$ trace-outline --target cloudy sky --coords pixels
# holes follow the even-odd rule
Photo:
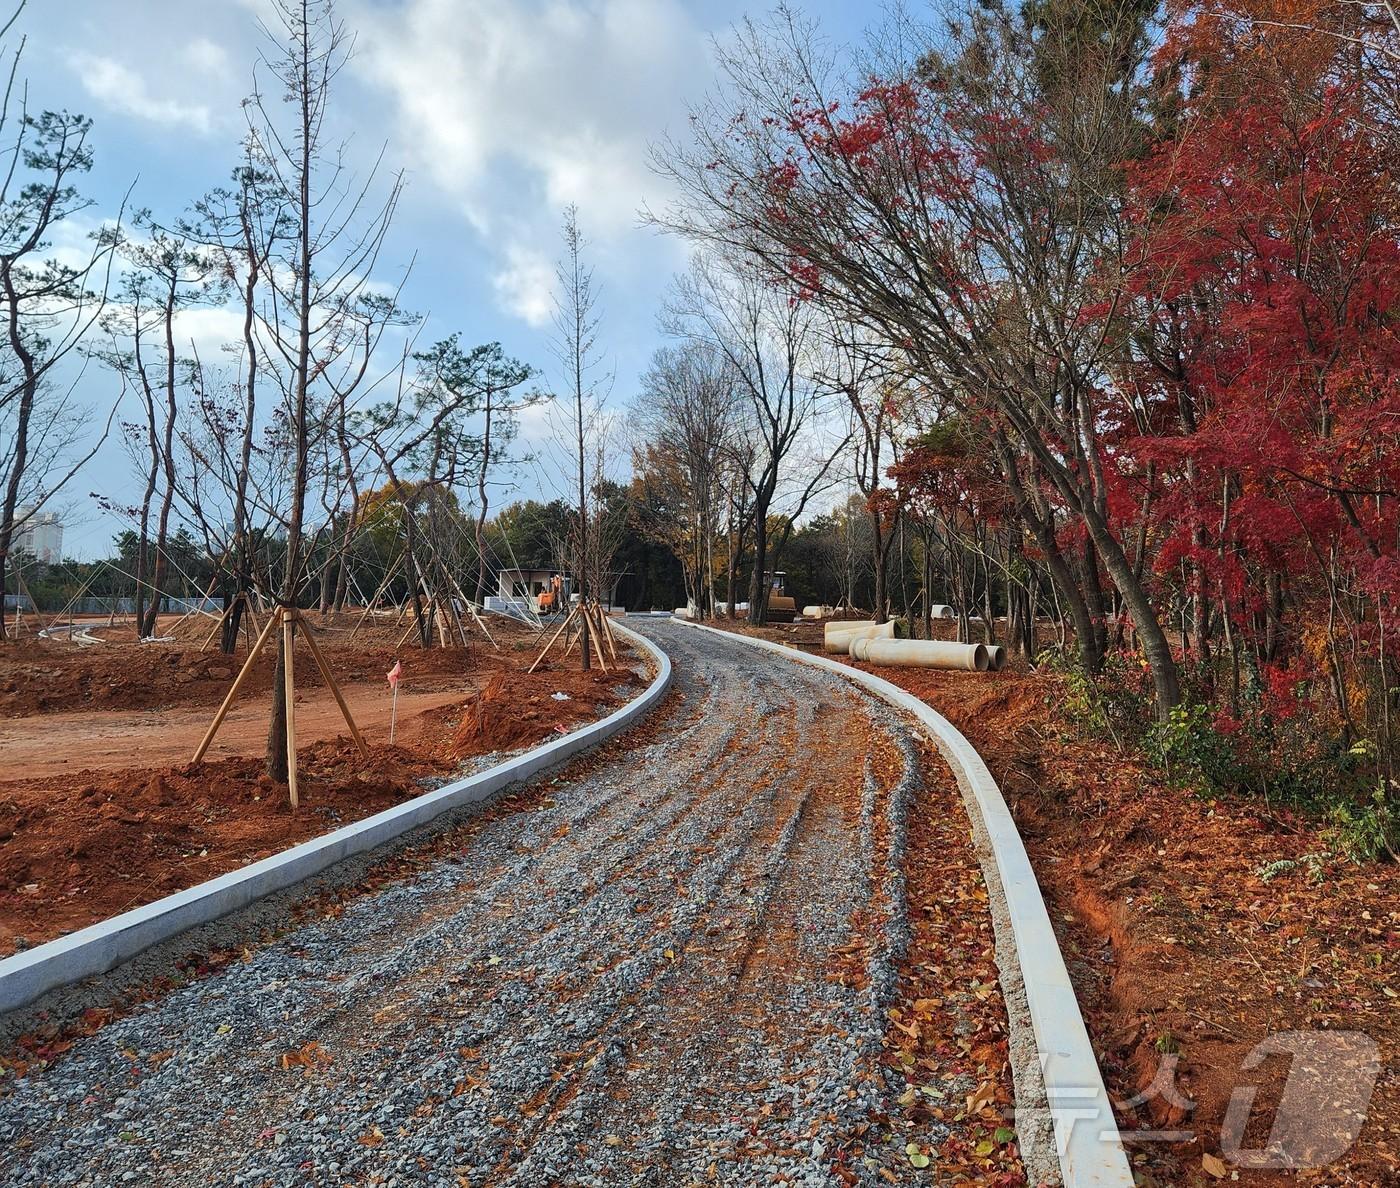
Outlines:
[[[715,83],[712,44],[746,14],[761,16],[768,0],[340,0],[340,12],[357,34],[356,53],[334,99],[334,135],[350,138],[351,157],[363,168],[383,148],[388,169],[405,169],[410,183],[375,279],[395,284],[414,260],[404,302],[431,317],[425,342],[459,330],[468,343],[496,340],[525,361],[549,367],[551,290],[562,208],[577,202],[602,291],[603,341],[617,371],[612,401],[625,405],[658,339],[654,315],[662,290],[684,259],[684,248],[637,225],[639,207],[665,199],[662,183],[647,168],[647,146],[669,131],[683,128],[686,110]],[[96,202],[87,225],[68,229],[76,237],[114,210],[130,186],[134,203],[172,219],[195,197],[227,179],[245,122],[239,101],[251,90],[253,66],[264,41],[258,25],[259,0],[32,0],[21,19],[31,107],[67,107],[93,116],[97,164],[84,189]],[[102,554],[116,526],[96,511],[86,493],[119,494],[130,481],[129,464],[119,447],[105,448],[62,505],[71,514],[65,552],[86,557]],[[835,43],[854,40],[872,11],[838,0],[812,0],[807,6]],[[111,403],[111,380],[91,368],[82,381],[92,405]],[[226,329],[216,312],[190,332],[218,339]],[[523,494],[538,481],[524,475]]]

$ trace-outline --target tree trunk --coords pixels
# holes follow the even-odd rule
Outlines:
[[[1087,507],[1082,515],[1103,565],[1124,599],[1138,635],[1140,645],[1148,662],[1153,680],[1158,718],[1164,721],[1181,700],[1179,674],[1168,640],[1143,586],[1137,580],[1130,562],[1116,539],[1094,509]]]
[[[755,625],[765,624],[768,603],[767,590],[768,539],[767,511],[773,494],[766,480],[755,497],[754,514],[754,550],[749,586],[749,600],[748,623]]]
[[[298,335],[293,378],[295,452],[291,507],[287,528],[286,559],[280,601],[285,608],[296,606],[300,570],[304,505],[308,479],[308,397],[311,345],[312,266],[311,187],[312,152],[316,134],[313,124],[309,13],[303,2],[299,44],[299,88],[301,127],[298,209],[298,239],[300,271],[298,278]],[[266,773],[274,782],[288,781],[286,703],[283,675],[286,667],[285,636],[279,636],[272,716],[266,750]]]
[[[1052,519],[1032,504],[1032,500],[1023,483],[1013,454],[1004,438],[998,438],[998,452],[1018,516],[1030,530],[1044,556],[1055,590],[1068,609],[1074,628],[1081,665],[1088,674],[1098,673],[1102,668],[1104,653],[1087,602],[1059,546]]]
[[[25,343],[19,319],[19,305],[11,266],[7,264],[0,275],[8,307],[7,329],[10,347],[20,361],[23,377],[16,419],[11,469],[0,514],[0,640],[6,637],[3,589],[4,570],[11,549],[18,498],[27,461],[28,433],[38,389],[36,359]],[[16,595],[18,605],[18,581]]]

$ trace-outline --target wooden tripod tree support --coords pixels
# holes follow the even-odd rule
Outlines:
[[[201,652],[206,651],[229,617],[241,603],[243,607],[244,626],[251,638],[257,626],[252,600],[245,592],[239,592],[219,617],[201,646]]]
[[[312,658],[334,697],[362,757],[368,759],[368,749],[351,714],[349,707],[314,636],[313,630],[299,609],[292,607],[280,607],[270,615],[192,758],[192,765],[201,762],[238,694],[275,629],[280,624],[285,657],[284,682],[289,798],[294,810],[298,805],[294,698],[295,686],[293,649],[296,624],[300,622]]]
[[[390,566],[380,584],[376,589],[374,594],[365,604],[364,609],[349,638],[352,640],[372,613],[381,596],[385,593],[401,565],[403,557],[399,556]]]
[[[602,647],[604,632],[598,622],[600,615],[599,609],[595,606],[587,606],[584,611],[589,627],[589,634],[599,666],[605,674],[610,671]]]
[[[527,671],[527,675],[534,672],[553,646],[558,638],[573,621],[579,612],[579,607],[573,607],[564,621],[556,630],[532,665]]]
[[[614,666],[618,664],[615,644],[605,616],[599,606],[581,602],[571,609],[569,614],[554,632],[527,672],[532,674],[555,645],[556,641],[577,621],[588,626],[588,636],[598,663],[604,674],[610,671],[603,649],[603,642],[606,641],[611,651]],[[574,645],[582,639],[583,633],[581,629],[576,636],[571,631],[565,637],[565,646],[563,654],[565,658],[571,653]]]

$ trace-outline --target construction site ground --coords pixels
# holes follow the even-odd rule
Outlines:
[[[654,713],[601,748],[306,904],[269,937],[238,938],[187,967],[192,977],[119,1011],[90,1010],[75,1029],[36,1032],[5,1059],[0,1086],[0,1184],[154,1183],[513,1185],[709,1184],[748,1185],[1017,1184],[1024,1183],[1011,1104],[1006,1016],[996,972],[990,902],[952,775],[905,719],[842,680],[681,626],[651,619],[640,623],[674,658],[674,689]]]
[[[162,620],[156,633],[176,636],[167,642],[139,642],[130,627],[107,627],[102,619],[81,624],[98,643],[28,637],[0,646],[0,956],[30,946],[190,886],[422,793],[488,756],[515,752],[611,711],[639,691],[645,666],[627,647],[618,671],[580,673],[576,651],[567,665],[555,654],[533,674],[524,673],[542,646],[534,629],[495,616],[486,622],[499,651],[477,630],[469,647],[421,649],[390,616],[357,629],[359,613],[311,622],[371,753],[361,758],[331,693],[302,644],[296,653],[299,810],[291,811],[285,784],[276,785],[263,774],[273,675],[273,649],[262,656],[201,765],[189,761],[246,655],[246,638],[232,657],[203,647],[209,620]],[[394,745],[388,743],[392,701],[385,675],[398,659],[403,664]]]
[[[1338,853],[1322,822],[1249,796],[1213,799],[1171,784],[1136,751],[1088,733],[1066,713],[1069,696],[1059,677],[1014,659],[998,674],[859,665],[915,694],[950,720],[982,754],[1011,806],[1051,913],[1137,1171],[1146,1185],[1250,1184],[1384,1185],[1400,1183],[1400,869],[1393,864],[1357,865]],[[1381,1071],[1359,1138],[1342,1159],[1323,1170],[1261,1170],[1233,1167],[1222,1159],[1220,1131],[1233,1092],[1258,1087],[1245,1147],[1263,1147],[1290,1064],[1281,1052],[1247,1072],[1241,1066],[1256,1045],[1273,1034],[1352,1029],[1372,1038],[1380,1047]],[[713,625],[819,652],[823,633],[821,623],[773,624],[759,628],[720,619]],[[1195,1137],[1177,1144],[1131,1140],[1133,1132],[1187,1131]],[[955,622],[936,622],[934,634],[954,639]]]

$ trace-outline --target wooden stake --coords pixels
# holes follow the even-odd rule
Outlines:
[[[302,622],[304,636],[316,664],[332,692],[350,730],[361,756],[368,759],[368,751],[348,706],[315,637],[314,632],[298,611],[297,616]]]
[[[599,664],[605,674],[609,672],[602,648],[602,643],[599,637],[602,629],[596,624],[596,616],[592,607],[585,608],[584,615],[590,627],[589,635]]]
[[[618,664],[618,658],[615,638],[608,614],[600,609],[599,618],[604,631],[615,668]]]
[[[264,646],[276,622],[275,615],[269,621],[253,646],[234,682],[190,761],[194,764],[200,763],[238,693],[245,682]]]
[[[230,604],[230,607],[225,609],[224,613],[215,624],[201,646],[200,652],[206,651],[215,636],[223,625],[234,604]]]
[[[353,640],[358,631],[362,627],[380,598],[397,572],[402,558],[398,558],[391,566],[373,596],[366,602],[363,612],[351,633],[349,639]]]
[[[577,608],[573,608],[563,622],[556,630],[535,661],[527,671],[527,675],[534,672],[550,650],[559,636],[571,623],[577,612]]]
[[[293,651],[294,619],[283,609],[280,613],[283,631],[286,746],[290,805],[294,810],[298,808],[294,699],[295,695],[294,660]]]

